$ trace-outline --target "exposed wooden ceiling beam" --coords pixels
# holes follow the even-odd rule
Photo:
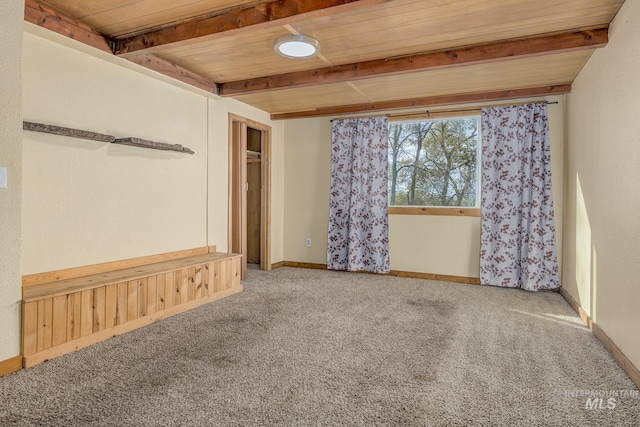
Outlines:
[[[40,3],[35,0],[25,0],[25,20],[34,24],[98,49],[112,55],[113,41],[104,35],[92,28],[54,9]],[[125,58],[132,62],[187,84],[204,90],[211,93],[217,94],[217,87],[216,83],[185,68],[163,59],[147,54],[138,54]]]
[[[456,49],[413,54],[400,57],[383,59],[283,74],[219,84],[219,95],[230,96],[264,92],[273,90],[323,84],[328,84],[419,71],[448,68],[463,65],[477,64],[500,60],[525,57],[579,49],[591,49],[604,46],[608,41],[608,24],[598,28],[530,38],[489,43]]]
[[[129,56],[126,59],[132,62],[192,86],[206,91],[212,93],[217,94],[217,87],[216,83],[179,65],[173,63],[169,61],[147,53],[142,53]]]
[[[107,37],[90,27],[52,8],[34,0],[25,0],[25,15],[24,20],[83,43],[108,53],[112,53],[110,41]]]
[[[418,107],[430,107],[479,102],[490,102],[502,100],[540,96],[558,95],[571,92],[571,83],[566,84],[508,90],[503,90],[486,92],[446,95],[413,99],[343,106],[319,108],[314,110],[271,114],[271,119],[276,120],[340,115],[413,108]]]
[[[246,8],[232,11],[223,14],[199,18],[181,23],[162,29],[130,37],[119,39],[115,51],[119,55],[124,55],[139,51],[151,49],[163,46],[178,44],[183,45],[198,42],[206,41],[225,32],[258,26],[273,25],[280,25],[291,22],[295,19],[307,19],[319,16],[326,16],[373,5],[383,3],[390,0],[278,0]]]

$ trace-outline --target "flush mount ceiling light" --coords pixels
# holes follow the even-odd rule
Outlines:
[[[319,53],[320,47],[319,41],[309,36],[304,35],[290,34],[277,38],[274,43],[274,50],[281,55],[288,58],[301,59],[310,58]]]

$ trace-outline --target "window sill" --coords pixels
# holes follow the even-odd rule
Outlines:
[[[481,209],[479,208],[442,207],[431,207],[409,206],[392,206],[388,208],[388,215],[432,215],[455,216],[481,217]]]

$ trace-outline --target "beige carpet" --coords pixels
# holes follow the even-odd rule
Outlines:
[[[479,425],[638,426],[640,402],[635,386],[557,293],[530,293],[526,291],[359,274],[283,268],[267,273],[250,269],[245,292],[0,379],[0,425],[76,426],[225,425],[360,425],[454,426]],[[603,404],[589,408],[600,395]]]

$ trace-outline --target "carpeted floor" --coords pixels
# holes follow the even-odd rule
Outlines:
[[[250,269],[245,292],[0,379],[0,425],[76,426],[215,425],[301,425],[388,425],[463,426],[472,425],[637,426],[640,415],[639,391],[557,293],[530,293],[524,291],[381,276],[283,268],[268,273]]]

